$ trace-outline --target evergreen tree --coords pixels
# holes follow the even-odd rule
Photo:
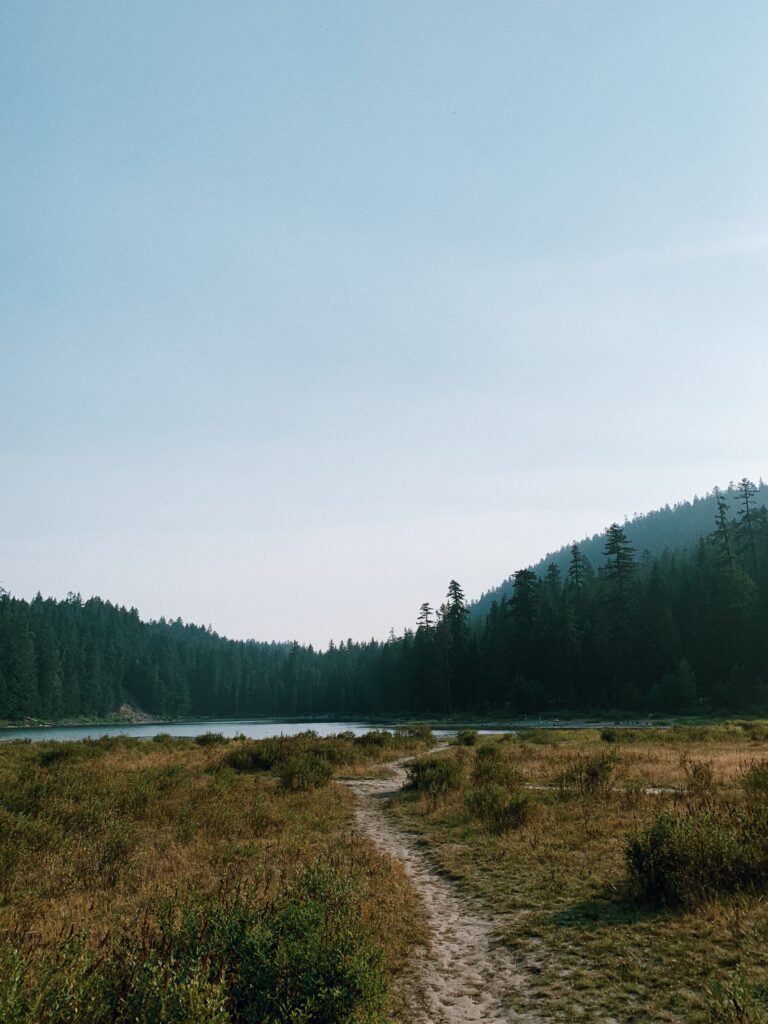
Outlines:
[[[607,530],[603,552],[607,560],[603,572],[605,580],[610,584],[620,599],[624,599],[627,595],[631,583],[634,577],[636,566],[633,547],[628,540],[624,529],[617,523],[613,523]]]
[[[714,496],[716,496],[717,508],[715,519],[716,530],[715,535],[722,557],[729,566],[732,562],[732,555],[730,537],[730,528],[727,516],[728,506],[724,495],[717,489]]]
[[[743,478],[740,482],[737,489],[741,507],[737,514],[737,536],[754,579],[757,577],[757,559],[753,507],[752,502],[756,494],[756,487],[748,478]]]

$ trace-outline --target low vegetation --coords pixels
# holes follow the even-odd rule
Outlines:
[[[501,914],[500,925],[529,983],[519,1008],[556,1021],[689,1022],[768,1022],[768,835],[766,725],[758,722],[681,725],[670,729],[524,730],[511,737],[480,737],[473,743],[460,742],[414,769],[414,785],[397,799],[393,812],[425,839],[442,869]]]
[[[209,734],[194,741],[162,737],[151,743],[122,737],[76,743],[0,743],[0,1022],[11,1024],[219,1024],[294,1021],[303,1024],[371,1024],[385,1020],[391,1008],[390,979],[423,935],[418,910],[401,870],[354,832],[352,794],[332,781],[337,771],[424,749],[431,734],[415,729],[358,738],[348,735],[322,739],[310,733],[294,738],[255,742]]]
[[[353,830],[353,796],[334,776],[376,771],[379,763],[412,754],[408,785],[395,800],[391,811],[425,840],[443,871],[483,899],[518,961],[525,983],[515,995],[516,1009],[554,1021],[768,1024],[768,730],[763,722],[733,722],[662,729],[529,730],[501,738],[468,733],[441,751],[424,727],[321,738],[312,732],[257,742],[209,734],[192,741],[160,736],[153,742],[119,738],[66,744],[13,742],[0,744],[0,1017],[3,1024],[252,1024],[377,1024],[409,1015],[394,1003],[390,982],[425,936],[417,904],[401,870]]]
[[[626,858],[631,878],[639,898],[650,904],[693,905],[737,892],[762,892],[768,889],[768,809],[713,803],[708,806],[689,808],[681,812],[665,810],[658,813],[649,827],[629,837],[626,850]]]

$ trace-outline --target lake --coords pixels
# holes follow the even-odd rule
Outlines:
[[[262,739],[279,735],[293,735],[312,729],[321,736],[327,736],[346,731],[359,735],[382,726],[378,724],[362,722],[286,721],[275,719],[251,719],[253,720],[190,721],[171,723],[36,727],[4,729],[0,731],[0,740],[15,740],[24,739],[54,741],[74,741],[120,735],[149,739],[161,733],[177,737],[193,737],[208,732],[216,732],[230,738],[240,735],[255,739]],[[453,735],[457,730],[434,730],[437,736]]]
[[[230,738],[240,735],[255,739],[262,739],[280,735],[289,736],[313,729],[319,736],[327,736],[346,731],[359,735],[374,729],[392,729],[395,725],[364,721],[289,721],[278,719],[230,720],[194,720],[170,723],[34,727],[0,729],[0,741],[25,739],[56,741],[73,741],[120,735],[151,739],[160,733],[178,737],[193,737],[208,732],[216,732]],[[648,719],[629,721],[575,719],[571,720],[530,718],[507,721],[491,727],[479,727],[473,722],[457,723],[450,728],[433,728],[434,735],[440,737],[454,736],[461,728],[471,728],[482,734],[513,733],[522,728],[600,729],[606,727],[621,726],[635,728],[668,728],[669,721]]]

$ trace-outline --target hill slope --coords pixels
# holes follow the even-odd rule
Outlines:
[[[645,552],[658,557],[666,550],[692,549],[701,538],[713,532],[716,507],[716,491],[701,497],[695,496],[692,501],[685,501],[636,516],[624,523],[625,534],[639,557]],[[511,596],[514,576],[510,575],[499,585],[484,593],[472,606],[472,616],[481,620],[487,615],[494,600]],[[604,530],[578,542],[581,552],[596,569],[605,561],[603,551],[606,531]],[[550,553],[529,568],[542,577],[549,563],[555,563],[564,575],[567,571],[570,560],[570,544]],[[729,515],[734,515],[738,507],[738,496],[733,483],[723,492],[729,507]],[[760,479],[755,497],[755,507],[768,506],[768,485]]]

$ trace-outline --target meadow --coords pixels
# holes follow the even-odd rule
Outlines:
[[[527,977],[519,1009],[533,1020],[648,1022],[768,1022],[768,812],[768,730],[763,722],[745,722],[716,725],[677,726],[670,729],[524,730],[513,736],[486,738],[466,730],[450,749],[418,759],[410,770],[412,786],[402,791],[392,807],[404,827],[420,834],[441,870],[492,908],[502,934]]]
[[[427,729],[319,739],[310,733],[288,739],[230,742],[215,733],[184,741],[161,735],[149,742],[121,737],[75,743],[0,743],[0,1020],[5,1024],[128,1024],[224,1024],[249,1021],[375,1024],[392,1012],[390,980],[401,968],[413,944],[424,938],[417,905],[398,865],[381,856],[354,828],[352,793],[331,779],[338,770],[353,772],[378,761],[420,751],[432,741]]]
[[[389,803],[387,815],[428,850],[436,871],[476,897],[521,970],[514,1006],[522,1021],[765,1024],[768,1017],[768,726],[756,721],[649,729],[532,729],[490,738],[467,729],[441,750],[426,727],[322,738],[312,734],[256,741],[206,734],[192,740],[160,735],[152,741],[115,737],[72,743],[0,743],[0,1021],[4,1024],[279,1024],[372,1024],[412,1018],[401,983],[429,939],[418,895],[396,858],[385,856],[355,825],[353,793],[338,777],[381,775],[389,761],[408,756],[408,784]]]

